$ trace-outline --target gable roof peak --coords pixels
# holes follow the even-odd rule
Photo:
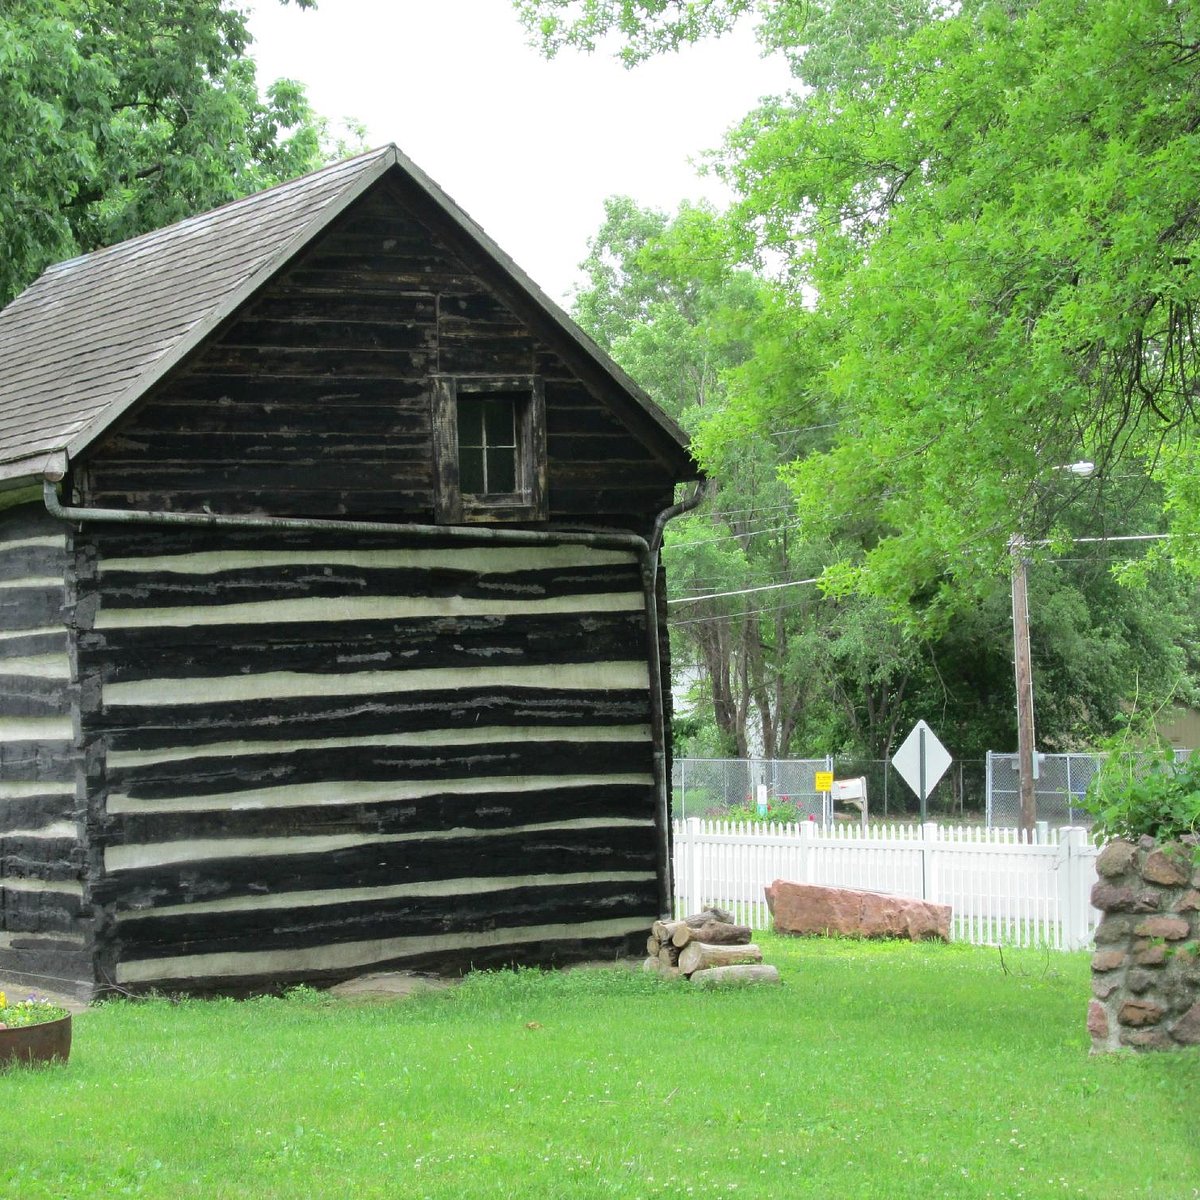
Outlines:
[[[0,479],[41,474],[47,457],[80,454],[371,186],[393,170],[467,243],[498,271],[498,277],[531,318],[565,338],[571,351],[613,383],[672,458],[687,463],[686,436],[649,398],[484,232],[446,193],[392,143],[134,238],[54,265],[0,313]]]

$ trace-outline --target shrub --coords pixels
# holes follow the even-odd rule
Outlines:
[[[1127,752],[1111,754],[1095,777],[1082,804],[1093,817],[1093,833],[1097,840],[1119,837],[1134,839],[1148,835],[1160,841],[1169,841],[1200,832],[1200,757],[1194,754],[1183,763],[1176,763],[1170,749],[1136,754]]]

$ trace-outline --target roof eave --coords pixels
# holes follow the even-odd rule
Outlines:
[[[8,490],[47,480],[57,482],[64,477],[67,467],[67,454],[63,451],[55,451],[48,454],[44,452],[6,462],[0,464],[0,490]]]

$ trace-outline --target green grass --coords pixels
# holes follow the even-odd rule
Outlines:
[[[1087,956],[1005,951],[1006,975],[995,951],[970,947],[762,939],[764,951],[783,971],[783,988],[703,991],[621,970],[479,974],[447,993],[376,1005],[336,1003],[309,992],[278,1001],[110,1004],[77,1017],[69,1065],[0,1076],[0,1188],[21,1200],[92,1196],[231,1197],[808,1197],[886,1200],[999,1197],[1184,1200],[1200,1196],[1200,1057],[1195,1053],[1090,1058],[1084,1020],[1088,990]]]

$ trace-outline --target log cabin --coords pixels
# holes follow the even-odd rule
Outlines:
[[[665,599],[657,550],[665,520],[695,501],[702,482],[680,429],[414,164],[391,145],[165,228],[51,267],[0,314],[0,977],[89,996],[109,989],[240,993],[397,968],[445,970],[641,953],[649,923],[670,911]]]

